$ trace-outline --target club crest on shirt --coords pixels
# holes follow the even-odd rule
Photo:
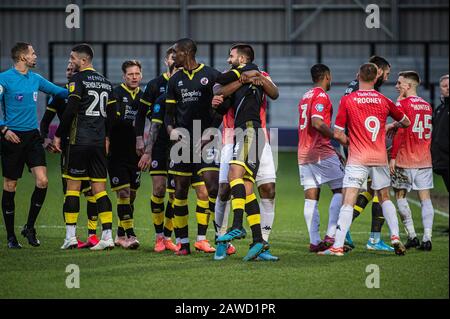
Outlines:
[[[315,108],[318,112],[322,112],[324,109],[324,105],[322,104],[317,104],[315,107]]]
[[[116,185],[117,184],[119,183],[119,178],[117,177],[113,177],[112,179],[112,183]]]
[[[124,103],[128,103],[128,98],[127,97],[123,97],[123,101]]]
[[[203,85],[207,85],[209,82],[208,78],[204,77],[200,80],[200,83]]]
[[[20,93],[16,95],[15,98],[17,101],[21,102],[22,101],[24,96],[22,95],[24,94],[20,94]]]
[[[71,82],[70,84],[69,82],[69,91],[70,93],[74,92],[75,88],[75,82]]]
[[[153,109],[154,113],[158,113],[160,110],[160,105],[159,104],[155,104],[154,107],[154,111]]]
[[[151,164],[152,168],[156,168],[158,165],[158,161],[154,160],[153,160]]]
[[[183,81],[180,80],[178,83],[179,88],[181,86],[183,86]]]

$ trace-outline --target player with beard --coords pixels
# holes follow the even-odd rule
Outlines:
[[[96,203],[95,198],[92,193],[90,183],[89,181],[82,181],[81,191],[84,194],[87,201],[87,208],[86,206],[88,221],[88,238],[86,242],[78,241],[78,248],[88,248],[96,245],[99,241],[96,235],[97,222],[98,218]],[[40,124],[40,131],[41,135],[44,140],[44,148],[48,149],[51,152],[55,152],[52,148],[51,140],[48,136],[50,124],[56,115],[60,121],[67,105],[67,99],[56,97],[50,97],[47,107]],[[66,154],[68,141],[68,137],[62,140],[62,149],[60,165],[61,165],[61,174],[63,174],[66,158]],[[66,77],[69,82],[71,77],[75,74],[71,63],[69,63],[66,69]],[[62,177],[63,194],[66,194],[67,186],[66,178]],[[68,89],[68,83],[64,86]]]

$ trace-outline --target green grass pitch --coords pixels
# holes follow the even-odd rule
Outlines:
[[[239,253],[221,262],[213,261],[212,255],[194,252],[191,256],[178,257],[168,252],[158,254],[153,252],[154,232],[149,205],[151,190],[150,177],[146,173],[142,178],[142,185],[138,192],[135,213],[136,232],[142,245],[137,251],[127,251],[117,248],[111,251],[93,252],[86,250],[60,251],[65,233],[61,210],[63,201],[57,155],[48,155],[49,179],[49,189],[46,200],[37,222],[38,237],[42,243],[39,248],[33,248],[18,234],[26,219],[30,196],[34,187],[31,175],[25,172],[19,183],[16,198],[16,232],[24,248],[16,251],[6,250],[6,236],[2,220],[0,227],[0,298],[343,298],[448,298],[449,267],[448,240],[448,217],[435,214],[433,252],[408,251],[406,256],[398,257],[393,254],[366,251],[365,246],[370,228],[370,205],[351,228],[357,248],[342,258],[317,256],[308,252],[308,237],[303,215],[303,194],[298,181],[298,172],[295,153],[279,153],[279,161],[275,222],[271,237],[272,253],[281,257],[278,263],[258,262],[243,262],[242,258],[248,249],[249,238],[235,242]],[[70,289],[66,287],[66,267],[71,263],[80,267],[80,289]],[[371,264],[378,265],[380,270],[380,287],[372,289],[366,288],[366,267]],[[438,197],[435,206],[448,213],[448,202],[442,181],[436,178],[433,195]],[[327,220],[327,211],[331,192],[325,188],[320,202],[321,222],[321,232],[325,231]],[[84,241],[87,231],[87,220],[85,212],[85,202],[82,196],[78,235]],[[191,244],[196,234],[194,207],[194,193],[190,193],[190,226]],[[419,208],[411,205],[418,234],[423,232]],[[208,238],[214,240],[213,226],[209,225]],[[383,239],[388,240],[388,229],[386,224],[383,230]],[[113,204],[116,197],[110,193]]]

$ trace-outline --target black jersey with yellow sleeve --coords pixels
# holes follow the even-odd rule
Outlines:
[[[167,84],[169,80],[169,76],[165,73],[164,73],[159,76],[155,78],[148,82],[146,86],[143,94],[140,100],[140,101],[148,107],[148,111],[150,111],[152,106],[155,102],[157,98],[166,92],[166,90]]]
[[[235,119],[234,120],[235,127],[247,128],[249,122],[253,122],[252,127],[261,127],[260,108],[262,104],[263,96],[264,92],[262,87],[251,84],[243,84],[238,90],[234,92],[231,98],[231,102],[234,112]],[[251,63],[240,66],[234,67],[226,72],[221,74],[217,79],[217,83],[224,85],[228,84],[239,79],[243,72],[254,70],[259,71],[258,65]]]
[[[106,132],[106,109],[109,104],[114,103],[111,83],[102,75],[97,72],[93,69],[89,68],[76,73],[71,79],[69,83],[69,98],[74,97],[79,99],[75,112],[75,115],[71,123],[69,138],[70,145],[90,145],[103,146],[105,142]]]
[[[115,114],[114,120],[112,122],[109,130],[110,146],[110,155],[115,158],[119,157],[125,160],[135,161],[136,153],[136,137],[135,122],[143,92],[139,87],[133,90],[130,89],[123,83],[113,88],[113,92],[114,100],[117,101],[109,106],[114,108],[113,112],[109,112],[108,114]]]
[[[175,114],[176,127],[186,128],[191,133],[193,130],[193,120],[201,120],[201,128],[202,132],[207,128],[211,126],[213,119],[211,109],[211,103],[213,96],[213,87],[217,78],[221,73],[216,69],[200,64],[198,67],[190,71],[182,69],[177,72],[169,79],[167,91],[166,102],[167,108],[169,108],[169,104],[174,105],[176,109]]]
[[[50,96],[48,100],[46,109],[40,123],[40,131],[41,137],[46,138],[48,137],[49,129],[51,123],[56,115],[60,121],[67,105],[67,99],[61,97],[55,96]],[[64,88],[68,89],[68,84],[66,84]]]

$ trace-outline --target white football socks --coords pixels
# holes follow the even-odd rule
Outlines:
[[[434,215],[434,211],[431,200],[427,199],[428,200],[424,200],[421,202],[422,214],[422,218],[424,230],[423,241],[431,241],[432,233],[433,221]]]
[[[352,223],[353,215],[353,207],[348,205],[343,205],[340,210],[339,216],[336,229],[335,244],[334,242],[333,248],[341,248],[344,246],[345,240],[346,235]]]
[[[66,225],[66,239],[69,240],[71,238],[76,237],[76,225]]]
[[[320,220],[317,205],[318,202],[315,200],[305,199],[304,208],[304,215],[310,239],[310,244],[317,245],[321,241],[320,237],[319,228],[319,222]]]
[[[342,204],[342,193],[338,193],[334,194],[331,200],[329,208],[329,216],[327,232],[327,236],[330,237],[334,238],[336,234],[336,228],[339,215]]]
[[[275,207],[275,201],[276,200],[272,199],[261,198],[260,203],[261,224],[262,236],[264,240],[268,242],[269,241],[269,237],[272,229],[274,219]]]
[[[397,199],[397,202],[398,210],[407,233],[408,233],[408,238],[412,239],[416,237],[417,236],[415,230],[411,211],[408,203],[406,198],[400,198],[402,199]]]
[[[390,230],[391,240],[393,236],[399,238],[399,231],[398,220],[395,207],[391,200],[386,200],[381,204],[383,213],[383,215],[387,223]]]
[[[103,230],[102,233],[101,240],[107,241],[112,239],[112,230],[110,229],[105,229],[107,230]]]

